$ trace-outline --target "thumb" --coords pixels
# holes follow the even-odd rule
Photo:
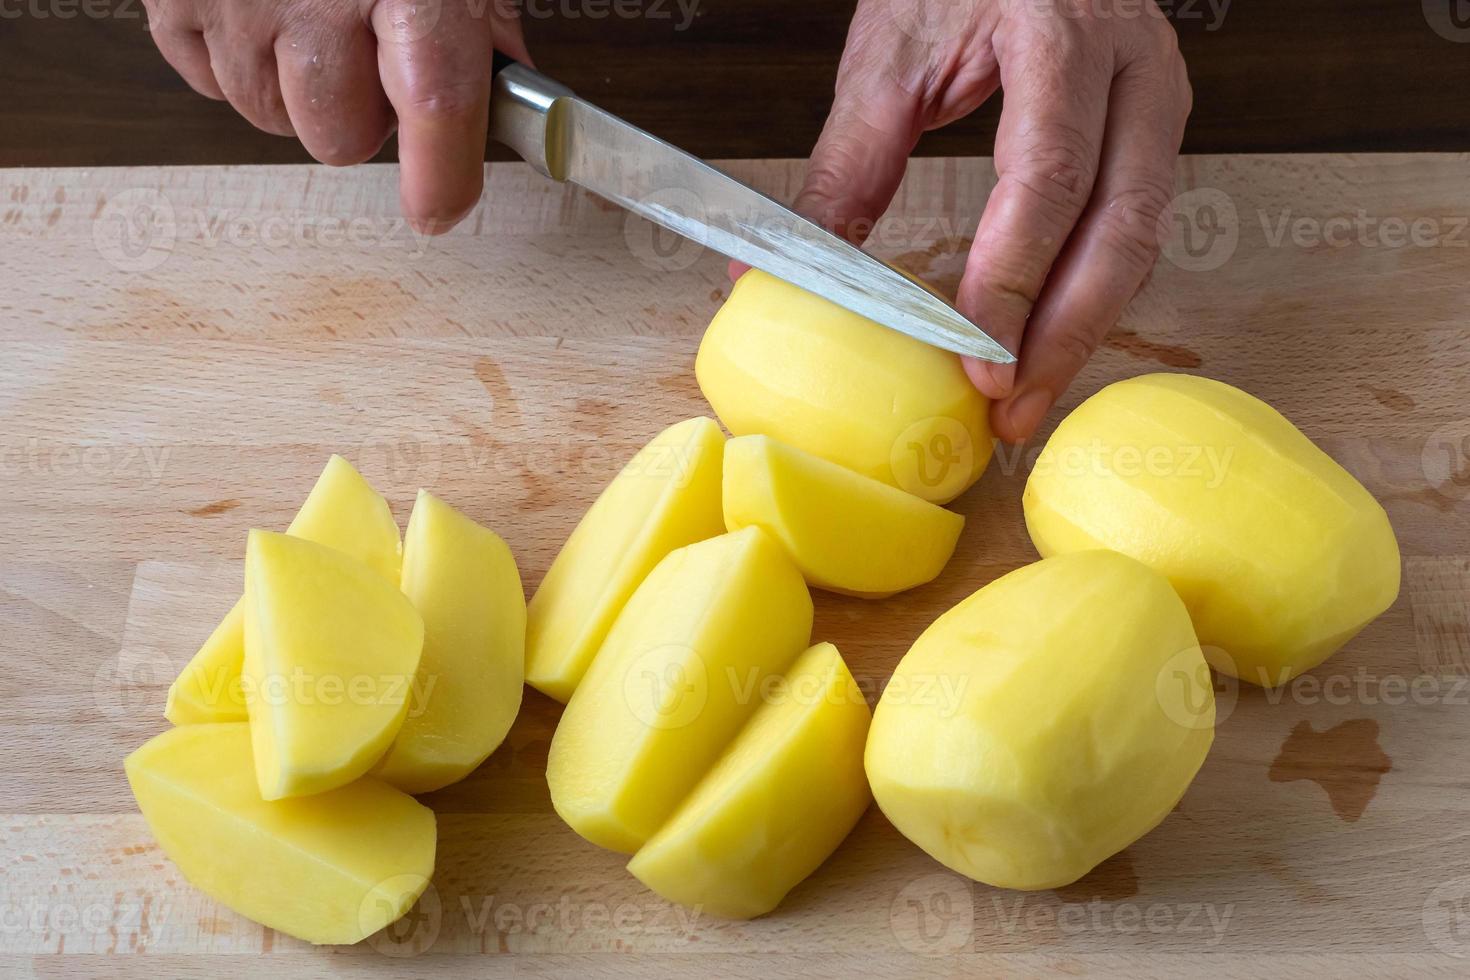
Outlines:
[[[803,185],[792,206],[795,211],[858,245],[865,241],[888,206],[902,180],[909,156],[923,130],[920,99],[897,85],[887,62],[871,62],[850,47],[840,68],[833,105],[811,155]],[[734,280],[748,268],[744,263],[730,262],[730,276]]]

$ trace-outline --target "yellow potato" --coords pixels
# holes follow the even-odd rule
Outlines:
[[[344,458],[332,456],[286,533],[332,547],[368,564],[391,582],[398,582],[400,555],[399,532],[388,504]],[[174,725],[240,720],[247,719],[244,695],[240,682],[244,650],[243,599],[237,602],[170,686],[164,715]]]
[[[930,501],[944,504],[977,481],[993,453],[987,402],[967,378],[958,357],[893,331],[758,270],[749,270],[737,282],[705,333],[696,361],[696,374],[702,391],[726,427],[735,435],[763,434]]]
[[[252,769],[250,735],[246,723],[225,723],[172,728],[144,744],[125,759],[126,776],[155,840],[188,880],[211,897],[258,923],[311,943],[354,944],[403,916],[427,886],[434,867],[436,837],[434,813],[408,796],[379,781],[367,779],[315,796],[268,802],[259,797]]]
[[[780,540],[811,585],[836,592],[867,597],[883,597],[935,579],[952,554],[964,523],[963,517],[920,498],[764,436],[741,436],[726,442],[723,479],[723,503],[726,527],[732,531],[754,524]]]
[[[389,746],[404,721],[425,632],[422,619],[403,593],[366,565],[328,547],[283,534],[252,529],[248,538],[246,560],[244,685],[260,794],[267,800],[322,792],[349,783],[368,771]]]
[[[373,774],[407,792],[423,793],[457,782],[478,766],[502,741],[520,709],[523,682],[526,605],[515,560],[502,538],[421,489],[407,527],[403,565],[402,589],[424,620],[424,642],[408,717]]]
[[[853,828],[871,800],[862,761],[871,712],[835,646],[822,642],[803,653],[711,769],[658,832],[633,856],[628,870],[662,897],[725,918],[750,918],[773,910],[791,889],[819,867]]]
[[[554,699],[566,703],[578,685],[617,615],[642,580],[663,557],[677,548],[717,535],[724,530],[720,504],[720,472],[724,437],[715,421],[698,416],[665,429],[627,463],[580,521],[548,571],[528,605],[526,682]]]
[[[1400,584],[1400,558],[1393,530],[1381,506],[1356,480],[1271,407],[1240,390],[1213,380],[1176,374],[1153,374],[1110,385],[1084,402],[1060,424],[1037,461],[1024,493],[1025,518],[1033,541],[1043,557],[1102,546],[1124,552],[1165,574],[1188,607],[1207,657],[1216,668],[1257,685],[1276,686],[1322,662],[1395,601]]]
[[[757,706],[762,681],[782,672],[808,644],[813,616],[812,601],[800,574],[778,543],[755,527],[676,549],[659,563],[629,600],[558,723],[550,751],[546,775],[554,807],[573,830],[599,846],[630,853],[642,846],[700,779]]]
[[[1021,889],[1048,889],[1072,882],[1152,829],[1168,815],[1198,771],[1213,739],[1214,692],[1185,608],[1163,577],[1116,551],[1091,551],[1040,561],[997,579],[946,613],[923,633],[897,667],[875,710],[864,762],[876,802],[898,830],[945,866],[989,885]]]

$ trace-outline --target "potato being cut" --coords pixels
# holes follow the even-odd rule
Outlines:
[[[366,565],[331,548],[284,534],[251,530],[246,557],[244,683],[260,794],[267,800],[318,793],[349,783],[368,771],[389,746],[404,721],[424,639],[423,620],[403,593]]]
[[[908,493],[760,435],[736,437],[726,443],[723,479],[723,507],[728,530],[754,525],[765,529],[784,545],[810,585],[836,592],[867,597],[882,597],[928,582],[937,576],[951,556],[964,523],[963,517]]]
[[[399,532],[388,504],[344,458],[333,454],[286,533],[332,547],[366,563],[389,581],[398,582],[400,555]],[[244,695],[240,682],[244,651],[243,598],[236,603],[169,688],[164,716],[175,725],[247,719]]]
[[[898,665],[875,710],[864,762],[876,802],[897,829],[937,860],[961,874],[1000,888],[1043,889],[1069,884],[1149,831],[1168,815],[1197,773],[1213,740],[1214,692],[1185,608],[1162,575],[1115,551],[1088,551],[1040,561],[997,579],[943,615],[924,632]]]
[[[132,791],[156,841],[191,884],[242,915],[288,935],[317,944],[353,944],[402,917],[427,886],[434,867],[436,836],[434,812],[392,787],[369,777],[319,795],[276,801],[261,800],[253,775],[249,729],[245,723],[190,725],[169,730],[145,743],[125,759],[125,771]]]
[[[502,742],[518,712],[522,696],[526,605],[515,561],[504,540],[422,489],[408,523],[403,561],[403,592],[424,619],[424,643],[410,710],[393,743],[373,774],[407,792],[424,793],[458,781],[479,765]]]
[[[1024,492],[1024,511],[1031,538],[1043,556],[1101,547],[1123,551],[1167,576],[1188,608],[1206,655],[1216,668],[1260,686],[1276,686],[1318,665],[1394,602],[1400,586],[1400,558],[1394,532],[1382,507],[1359,482],[1271,407],[1241,390],[1209,379],[1175,374],[1152,374],[1113,384],[1089,398],[1061,422],[1039,457]]]
[[[704,774],[757,706],[763,680],[783,672],[808,643],[813,617],[812,601],[800,574],[778,543],[758,528],[749,528],[677,549],[662,560],[631,596],[562,716],[552,741],[546,774],[554,807],[573,830],[600,846],[631,853],[645,843]]]
[[[953,499],[979,479],[992,454],[987,401],[967,378],[959,357],[895,332],[754,268],[743,275],[708,327],[696,358],[696,374],[700,387],[724,425],[735,435],[762,434],[938,504]]]
[[[803,653],[704,778],[656,834],[632,857],[628,870],[664,898],[726,918],[750,918],[770,911],[836,849],[863,813],[871,799],[862,760],[870,719],[868,706],[835,646],[822,642]]]
[[[665,429],[629,461],[586,513],[554,561],[529,603],[526,646],[526,682],[556,700],[566,702],[578,685],[617,615],[642,580],[663,557],[679,547],[720,534],[724,529],[720,501],[721,466],[724,437],[715,421],[698,416]]]

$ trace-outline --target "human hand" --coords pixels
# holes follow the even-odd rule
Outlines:
[[[966,370],[992,403],[991,427],[1001,439],[1015,443],[1030,437],[1146,279],[1161,246],[1160,222],[1174,194],[1174,165],[1193,98],[1174,30],[1151,0],[860,0],[838,73],[834,105],[814,150],[796,210],[857,241],[890,205],[918,136],[971,113],[1000,87],[1006,96],[994,145],[998,179],[979,224],[958,290],[956,306],[1019,357],[1019,364],[1005,366],[966,359]]]
[[[477,5],[466,0],[145,0],[152,34],[162,55],[196,91],[213,99],[226,100],[250,122],[268,133],[298,137],[311,156],[328,165],[351,165],[373,157],[397,126],[401,198],[403,213],[417,231],[434,234],[448,230],[474,208],[481,194],[491,79],[492,48],[529,63],[516,11],[494,0]]]

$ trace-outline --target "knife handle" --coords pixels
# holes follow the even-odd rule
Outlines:
[[[564,150],[566,143],[562,137],[561,114],[557,109],[558,100],[574,96],[569,88],[496,51],[493,58],[493,75],[489,128],[490,137],[510,148],[541,173],[558,180],[565,180]]]

